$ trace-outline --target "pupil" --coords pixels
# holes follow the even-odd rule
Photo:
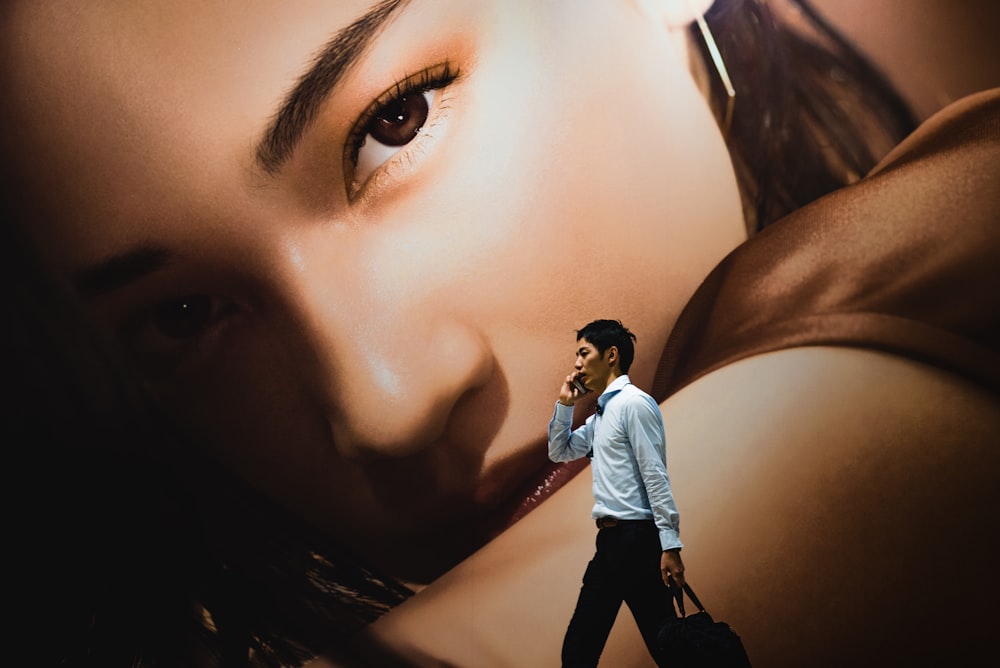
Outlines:
[[[371,136],[381,144],[389,146],[402,146],[411,141],[426,121],[429,112],[427,100],[422,93],[418,93],[399,97],[383,107],[374,119],[370,132]]]

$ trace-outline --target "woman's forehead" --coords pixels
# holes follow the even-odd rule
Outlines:
[[[36,40],[48,33],[58,38],[68,47],[78,47],[89,40],[107,43],[160,44],[169,42],[181,47],[212,48],[216,45],[223,47],[248,39],[259,40],[294,29],[304,38],[311,30],[335,30],[356,20],[368,12],[381,8],[393,11],[408,4],[409,0],[340,0],[333,2],[318,0],[297,0],[294,4],[272,0],[250,0],[236,4],[225,0],[178,0],[168,3],[145,0],[13,0],[6,4],[3,18],[4,30],[10,36],[29,37]],[[177,55],[164,52],[164,56]]]
[[[3,21],[7,56],[4,70],[22,97],[44,101],[59,96],[131,95],[147,101],[183,95],[191,102],[216,94],[221,97],[234,92],[248,93],[261,82],[294,78],[329,38],[373,6],[371,2],[354,0],[330,3],[312,0],[290,3],[256,1],[248,3],[182,1],[169,3],[99,0],[91,2],[18,3]]]
[[[3,15],[3,63],[0,67],[3,88],[10,93],[0,105],[0,118],[20,131],[1,140],[8,169],[19,179],[31,182],[31,191],[46,194],[42,212],[50,219],[79,219],[81,227],[94,224],[82,220],[85,209],[97,220],[128,217],[130,205],[142,211],[151,200],[170,201],[168,189],[184,189],[197,197],[197,184],[216,160],[220,165],[246,162],[247,145],[273,115],[285,93],[331,37],[376,5],[369,1],[305,0],[293,3],[259,1],[240,3],[185,0],[171,3],[98,0],[16,3]],[[200,169],[192,170],[191,146],[205,154]]]

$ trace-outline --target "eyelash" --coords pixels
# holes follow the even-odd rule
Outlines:
[[[460,73],[449,61],[426,68],[397,82],[372,102],[353,125],[345,146],[344,167],[348,193],[350,200],[354,198],[370,177],[366,177],[363,183],[354,178],[361,149],[365,145],[366,139],[372,132],[372,126],[379,115],[387,111],[391,104],[404,98],[446,88],[459,78]],[[435,98],[429,111],[427,118],[410,141],[399,146],[400,151],[420,137],[432,123],[433,118],[442,108],[442,103]],[[395,154],[385,162],[396,159]],[[381,169],[383,162],[375,171]]]

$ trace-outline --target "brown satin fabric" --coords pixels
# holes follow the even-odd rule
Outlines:
[[[655,377],[652,394],[661,400],[714,369],[756,354],[801,346],[847,346],[885,351],[944,368],[1000,391],[1000,88],[960,100],[927,121],[862,181],[825,197],[776,222],[732,252],[704,281],[684,310],[668,342]]]

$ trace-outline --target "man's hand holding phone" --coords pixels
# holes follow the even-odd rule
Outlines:
[[[575,372],[566,377],[560,392],[559,402],[570,406],[574,405],[577,400],[590,391],[584,384],[579,374]]]

